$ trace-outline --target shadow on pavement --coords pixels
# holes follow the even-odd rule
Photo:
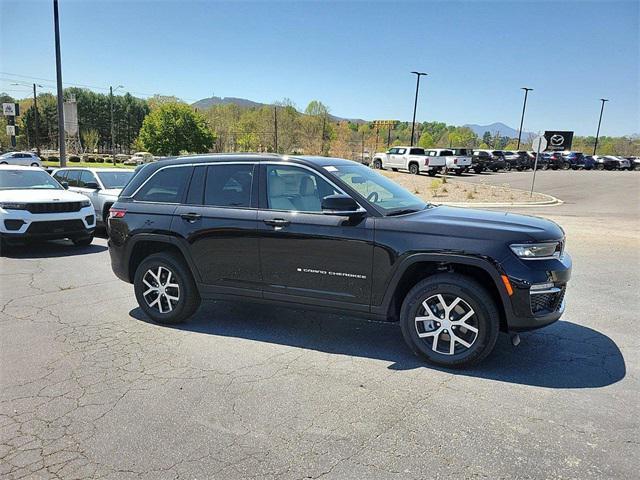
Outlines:
[[[392,362],[388,369],[407,370],[419,368],[430,368],[458,375],[489,379],[511,383],[552,388],[592,388],[603,387],[620,381],[627,374],[624,359],[617,346],[609,337],[589,328],[569,322],[559,322],[543,330],[522,335],[522,343],[517,347],[512,346],[507,335],[500,335],[493,354],[479,365],[469,370],[449,370],[429,366],[413,355],[405,344],[397,323],[372,322],[356,318],[267,305],[235,302],[207,302],[190,321],[184,324],[166,327],[210,335],[225,336],[296,347],[331,353],[382,360]],[[140,308],[130,311],[131,317],[147,322],[151,322]]]
[[[12,245],[2,248],[1,256],[8,258],[21,259],[32,259],[62,257],[83,255],[99,253],[108,249],[103,245],[93,244],[86,246],[76,246],[69,240],[48,241],[36,242],[23,245]]]

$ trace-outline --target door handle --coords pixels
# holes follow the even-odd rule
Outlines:
[[[201,215],[196,213],[185,213],[180,215],[182,219],[183,219],[190,223],[194,223],[195,222],[201,218]]]
[[[283,219],[279,218],[274,218],[276,219],[264,220],[265,225],[266,224],[277,228],[281,228],[290,224],[290,221],[288,220]]]

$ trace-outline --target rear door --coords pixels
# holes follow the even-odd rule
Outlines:
[[[101,206],[99,196],[99,190],[94,188],[88,188],[87,185],[91,183],[98,183],[94,173],[89,170],[81,170],[77,188],[75,190],[89,198],[92,203],[98,219],[102,222]]]
[[[194,264],[205,287],[216,293],[240,294],[261,297],[261,279],[259,259],[259,246],[257,226],[257,164],[253,162],[241,162],[217,163],[195,166],[185,203],[177,208],[172,228],[188,242]]]
[[[325,196],[343,192],[325,177],[313,169],[302,165],[279,163],[266,163],[261,168],[261,191],[258,227],[260,231],[260,258],[264,284],[264,297],[268,298],[329,306],[343,306],[347,304],[353,309],[367,311],[370,300],[371,272],[373,248],[373,232],[372,219],[365,216],[354,221],[342,216],[322,214],[321,201]]]

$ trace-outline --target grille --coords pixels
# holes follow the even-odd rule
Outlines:
[[[28,227],[27,233],[32,234],[54,234],[80,231],[85,229],[83,222],[81,220],[78,219],[74,220],[46,221],[44,222],[34,222]]]
[[[531,310],[534,315],[545,311],[550,312],[558,310],[562,303],[565,293],[565,287],[562,287],[559,292],[540,294],[531,294],[530,296]]]
[[[75,212],[80,210],[81,206],[81,202],[57,202],[53,203],[36,203],[28,204],[27,207],[28,211],[35,214],[48,213],[56,213]]]

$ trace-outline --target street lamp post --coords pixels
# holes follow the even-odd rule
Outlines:
[[[64,103],[63,94],[62,76],[61,65],[60,40],[59,27],[58,0],[53,0],[54,20],[55,47],[56,65],[57,100],[58,120],[58,138],[60,158],[59,157],[60,167],[66,167],[66,152],[65,139],[63,101]]]
[[[531,88],[525,87],[521,87],[521,89],[525,91],[524,101],[523,106],[521,119],[520,126],[518,134],[517,150],[521,149],[520,148],[522,130],[525,112],[528,93],[528,92],[534,90]]]
[[[411,135],[410,146],[412,147],[414,144],[414,140],[415,122],[417,106],[420,78],[421,76],[425,76],[428,74],[422,72],[412,71],[411,73],[416,75],[417,77],[416,90],[415,95],[413,115]]]
[[[596,153],[598,142],[599,135],[601,124],[603,113],[605,102],[610,101],[607,99],[601,98],[600,101],[602,102],[600,114],[599,119],[596,136],[593,153],[593,155],[596,155]]]
[[[112,86],[110,86],[110,110],[111,132],[111,139],[112,159],[113,165],[116,166],[115,140],[114,127],[114,119],[113,96],[113,92],[119,89],[124,87],[122,85],[118,85],[114,90]]]
[[[34,116],[35,138],[35,142],[36,150],[38,157],[40,156],[39,135],[39,119],[37,105],[37,97],[36,88],[37,86],[41,87],[43,86],[33,83],[33,88],[34,110]]]

